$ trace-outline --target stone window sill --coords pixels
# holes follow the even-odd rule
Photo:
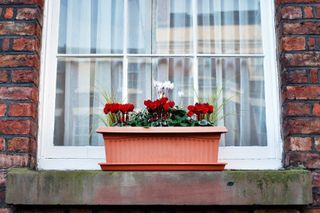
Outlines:
[[[303,170],[259,171],[234,171],[212,172],[116,172],[90,171],[35,171],[22,168],[14,168],[9,171],[7,182],[6,200],[7,204],[26,205],[136,205],[307,205],[312,203],[311,177],[310,172]]]

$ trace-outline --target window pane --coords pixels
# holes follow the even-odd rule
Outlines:
[[[198,37],[198,53],[262,53],[261,15],[260,10],[260,0],[198,0],[198,27],[197,31]]]
[[[151,54],[151,26],[152,18],[151,14],[152,2],[151,0],[128,0],[128,49],[128,53],[138,53]]]
[[[263,58],[214,58],[204,57],[199,59],[199,95],[204,98],[210,97],[213,93],[215,91],[219,92],[226,103],[223,108],[224,117],[223,124],[229,129],[228,134],[226,134],[225,143],[226,146],[267,146],[266,116],[265,107],[265,99],[263,65]],[[220,104],[224,101],[221,99]]]
[[[192,53],[192,0],[155,0],[153,7],[154,15],[153,13],[152,52],[155,53],[182,53],[180,54],[188,53]]]
[[[123,9],[123,0],[61,0],[60,7],[59,41],[58,52],[61,53],[85,54],[92,53],[123,53],[123,18],[124,14]]]
[[[168,97],[173,100],[178,104],[183,106],[187,106],[193,102],[193,98],[194,90],[193,81],[192,58],[184,58],[154,58],[152,62],[153,62],[153,68],[152,79],[158,81],[167,81],[169,80],[174,83],[174,89],[169,93]],[[154,99],[158,97],[156,91],[153,90],[152,94]],[[179,96],[179,93],[183,93],[183,95]]]
[[[150,99],[151,97],[151,58],[129,58],[128,61],[128,101],[135,104],[135,109],[140,109],[144,108],[144,100],[146,99]]]
[[[102,136],[95,133],[97,126],[103,125],[99,116],[103,116],[102,111],[105,101],[102,95],[102,91],[111,91],[118,100],[122,100],[121,90],[122,80],[122,59],[115,58],[109,59],[91,59],[70,58],[60,59],[58,61],[56,92],[55,125],[54,138],[54,145],[78,146],[89,145],[102,145]]]

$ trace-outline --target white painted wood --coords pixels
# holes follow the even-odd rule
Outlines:
[[[267,125],[268,139],[268,146],[226,147],[220,147],[220,161],[227,161],[227,169],[277,169],[281,168],[281,164],[282,142],[280,132],[280,106],[279,93],[280,93],[276,60],[276,45],[274,15],[274,2],[266,0],[261,0],[262,33],[264,54],[196,54],[197,45],[193,43],[194,47],[193,54],[127,54],[126,50],[127,34],[125,27],[124,46],[125,50],[123,54],[57,54],[59,21],[59,16],[60,0],[45,0],[44,24],[42,42],[40,87],[39,110],[38,158],[38,169],[77,170],[101,169],[97,163],[105,160],[104,147],[100,146],[53,146],[54,119],[56,88],[56,79],[57,59],[60,58],[123,57],[124,61],[123,68],[123,98],[127,98],[127,81],[128,57],[193,57],[194,62],[194,72],[197,73],[198,69],[197,61],[199,56],[216,57],[264,57],[264,68]],[[128,9],[127,0],[125,0],[125,14]],[[125,25],[127,27],[127,15],[125,15]],[[194,79],[194,86],[197,86],[197,79]],[[195,29],[193,33],[195,39],[197,34]],[[195,5],[196,0],[193,0],[193,5]],[[192,13],[196,13],[195,7]]]

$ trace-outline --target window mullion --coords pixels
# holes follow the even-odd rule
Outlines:
[[[193,24],[192,31],[193,37],[192,35],[193,41],[193,78],[194,96],[194,102],[198,102],[198,96],[199,92],[198,83],[198,67],[197,48],[197,0],[192,0],[192,10]]]
[[[123,79],[122,86],[123,84],[122,93],[122,100],[125,102],[129,101],[128,100],[128,62],[127,47],[128,29],[128,0],[124,0],[124,27],[123,52]]]

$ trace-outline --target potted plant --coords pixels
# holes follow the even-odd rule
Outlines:
[[[214,111],[214,106],[207,103],[198,103],[188,106],[187,110],[175,105],[175,102],[170,100],[165,96],[167,91],[174,88],[172,82],[156,82],[154,83],[160,97],[155,100],[145,100],[144,104],[146,108],[134,113],[134,105],[130,103],[123,104],[111,102],[105,104],[104,111],[109,118],[109,122],[110,126],[98,127],[97,132],[103,134],[106,156],[106,162],[100,164],[102,170],[190,170],[224,170],[226,163],[218,163],[218,151],[221,134],[226,133],[227,129],[223,127],[214,126],[214,122],[210,121],[210,117]]]

